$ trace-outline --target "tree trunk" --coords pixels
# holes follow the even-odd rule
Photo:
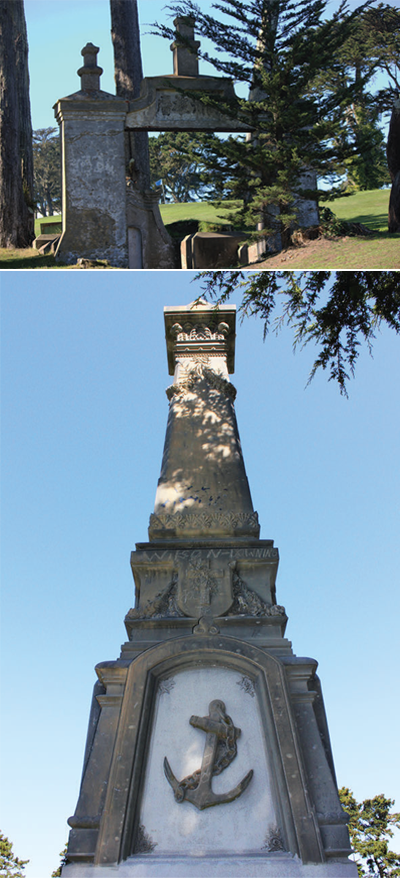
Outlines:
[[[114,52],[115,79],[117,95],[129,101],[139,96],[143,75],[141,56],[137,0],[110,0],[112,30],[111,30]],[[134,179],[138,188],[142,190],[150,188],[150,171],[148,137],[147,132],[126,132],[125,141],[127,173]]]
[[[394,103],[391,118],[388,137],[387,148],[387,155],[388,167],[392,183],[389,205],[388,224],[388,228],[390,233],[400,232],[400,99],[396,99]]]
[[[28,45],[23,0],[0,0],[0,246],[21,248],[30,246],[34,236],[32,132],[29,96]]]

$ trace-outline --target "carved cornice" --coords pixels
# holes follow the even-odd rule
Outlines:
[[[214,330],[200,320],[194,327],[192,323],[188,322],[183,326],[176,322],[171,328],[171,335],[175,337],[176,342],[201,341],[225,341],[229,331],[229,325],[224,322],[220,322]]]
[[[233,536],[243,534],[258,537],[259,533],[259,524],[257,511],[252,513],[212,511],[202,512],[195,512],[161,513],[157,515],[153,513],[150,517],[149,534],[150,540],[159,537],[166,531],[170,537],[178,532],[191,534],[195,533],[208,535],[213,531],[219,534]]]
[[[230,332],[230,327],[226,322],[221,321],[216,325],[210,325],[209,314],[203,319],[197,317],[196,323],[187,321],[185,324],[175,323],[170,330],[170,336],[173,341],[174,352],[176,359],[183,355],[194,355],[199,352],[206,353],[211,353],[226,357],[228,348],[227,340]]]
[[[188,306],[164,309],[169,373],[174,374],[176,360],[181,356],[195,356],[199,354],[216,355],[226,358],[228,372],[232,373],[234,369],[235,323],[236,311],[232,306],[221,306],[217,308],[201,300]]]

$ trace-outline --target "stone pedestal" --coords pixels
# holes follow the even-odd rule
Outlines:
[[[78,258],[107,259],[113,266],[128,267],[127,233],[126,226],[126,188],[124,138],[124,130],[127,105],[123,99],[99,90],[99,77],[102,70],[96,64],[97,47],[88,44],[82,51],[86,63],[78,72],[82,79],[82,90],[60,100],[55,105],[55,115],[61,131],[62,162],[63,172],[62,207],[63,227],[62,236],[56,252],[56,258],[67,264],[75,264]]]
[[[234,368],[235,312],[228,305],[217,311],[202,301],[193,306],[165,309],[168,360],[174,383],[167,391],[170,409],[161,473],[147,543],[138,544],[131,560],[137,598],[125,621],[128,638],[118,659],[98,664],[81,788],[76,812],[69,822],[71,829],[63,878],[96,878],[118,874],[122,878],[224,878],[279,878],[356,878],[358,868],[348,858],[351,853],[345,815],[339,801],[322,695],[315,659],[296,657],[285,635],[286,610],[275,601],[278,552],[271,540],[260,540],[257,514],[253,509],[234,412],[234,389],[227,378]]]

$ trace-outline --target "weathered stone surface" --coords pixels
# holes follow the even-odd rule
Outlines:
[[[299,182],[298,197],[295,199],[294,206],[297,212],[296,227],[301,228],[311,228],[319,225],[319,217],[318,204],[316,200],[311,198],[301,197],[301,190],[317,190],[317,175],[315,171],[309,170],[304,170],[299,177]]]
[[[113,266],[128,267],[126,219],[126,186],[124,161],[124,139],[125,101],[102,92],[90,93],[81,92],[58,101],[55,107],[55,114],[61,129],[62,150],[65,169],[63,192],[63,233],[55,256],[67,264],[74,264],[80,256],[93,259],[107,259]]]
[[[60,238],[60,233],[52,234],[48,234],[42,233],[32,242],[32,247],[43,252],[43,248],[53,253]]]
[[[246,265],[254,263],[264,258],[269,250],[267,239],[263,237],[251,243],[246,242],[239,247],[238,254],[238,260],[241,265]]]
[[[304,863],[323,863],[332,850],[333,829],[337,834],[344,825],[342,812],[337,810],[337,792],[329,763],[331,759],[329,741],[320,742],[315,733],[315,714],[310,749],[311,771],[323,770],[326,808],[320,820],[326,834],[327,818],[331,827],[328,846],[325,850],[310,786],[310,766],[304,762],[304,740],[297,724],[295,706],[302,698],[302,688],[309,702],[316,662],[287,655],[281,661],[251,644],[218,634],[189,636],[148,649],[132,662],[106,662],[98,667],[98,673],[107,693],[97,697],[102,707],[99,723],[105,709],[105,734],[100,736],[97,746],[105,748],[106,760],[96,753],[96,740],[101,732],[97,727],[87,762],[69,850],[69,858],[78,864],[84,855],[81,843],[78,849],[76,833],[80,831],[83,843],[88,844],[99,819],[95,861],[102,868],[126,859],[135,848],[138,825],[145,826],[147,836],[154,842],[150,825],[146,825],[139,809],[141,782],[147,761],[149,733],[156,727],[154,710],[156,690],[172,695],[169,681],[183,674],[201,673],[202,684],[188,686],[194,698],[205,685],[204,698],[214,693],[216,683],[225,690],[238,711],[243,699],[258,705],[271,780],[270,790],[283,846],[293,855],[297,854]],[[252,747],[241,713],[244,753],[249,746],[253,761],[260,747]],[[257,799],[247,812],[247,820],[252,824],[259,812]],[[166,729],[163,721],[158,729],[163,743],[165,734],[171,734],[171,748],[174,740],[173,729]],[[177,710],[173,710],[175,737],[182,732]],[[349,849],[335,850],[335,858],[344,863]],[[209,849],[203,844],[204,855],[218,851],[214,843]],[[157,783],[167,784],[160,765]],[[225,806],[228,823],[230,811],[235,803]],[[316,762],[312,756],[316,744],[317,749]],[[226,688],[228,679],[233,690]],[[181,677],[184,690],[186,677]]]
[[[278,852],[266,855],[233,856],[203,856],[199,857],[165,856],[135,856],[116,867],[101,867],[101,878],[166,878],[357,878],[358,874],[356,863],[349,861],[345,864],[341,863],[307,864],[302,864],[298,857]],[[95,871],[92,865],[65,866],[62,874],[68,878],[94,878]]]
[[[279,555],[271,540],[259,539],[233,412],[233,392],[228,377],[234,366],[235,311],[229,305],[217,311],[202,301],[190,306],[165,310],[168,365],[175,378],[169,394],[172,412],[149,543],[138,544],[132,558],[137,600],[125,619],[129,638],[117,661],[100,663],[96,669],[99,680],[93,697],[81,788],[76,812],[69,821],[71,830],[64,878],[98,878],[110,875],[141,878],[205,876],[215,878],[279,878],[356,878],[357,866],[348,860],[350,849],[345,815],[340,806],[320,682],[313,659],[296,657],[285,637],[286,610],[276,602],[275,580]],[[203,484],[210,515],[191,510]],[[194,454],[184,433],[191,434]],[[221,442],[225,450],[219,459]]]
[[[168,391],[170,406],[161,472],[157,489],[154,512],[150,522],[150,539],[189,538],[196,536],[259,536],[258,521],[253,509],[241,448],[233,402],[235,393],[228,376],[228,339],[233,332],[235,310],[231,309],[217,314],[208,306],[193,303],[188,310],[170,309],[166,312],[168,347],[174,359],[174,380]],[[171,327],[171,314],[177,319]]]
[[[203,669],[186,670],[159,683],[155,706],[155,714],[139,821],[157,847],[157,854],[201,854],[204,850],[227,851],[234,853],[252,852],[263,848],[268,829],[275,826],[277,821],[271,787],[271,779],[263,742],[262,724],[254,689],[250,680],[241,673],[220,668],[209,668],[205,674]],[[167,758],[168,764],[179,781],[200,769],[203,763],[206,734],[194,726],[190,717],[208,715],[209,703],[214,699],[221,699],[234,727],[241,729],[235,745],[236,753],[226,759],[226,768],[212,777],[211,790],[214,794],[228,795],[250,771],[255,770],[248,786],[236,800],[204,809],[200,822],[194,805],[184,797],[175,797],[170,785],[164,776],[160,777],[159,766]],[[199,781],[195,777],[192,783],[188,782],[187,794],[198,792]],[[169,821],[162,820],[162,814],[169,810]],[[248,815],[254,812],[254,820],[250,821]]]
[[[127,187],[126,200],[126,221],[128,232],[129,268],[134,269],[140,268],[153,269],[172,269],[177,267],[177,262],[174,245],[162,221],[159,206],[159,193],[150,190],[142,191],[132,184]]]
[[[175,75],[198,77],[199,73],[197,51],[200,46],[200,42],[194,39],[194,19],[187,17],[178,17],[174,19],[174,25],[176,29],[177,39],[172,43],[171,48],[173,52],[173,70]],[[185,40],[185,44],[179,41],[179,36]]]
[[[168,75],[143,78],[140,96],[129,104],[129,110],[126,120],[127,129],[154,131],[172,130],[191,131],[201,130],[210,131],[250,131],[246,122],[222,113],[218,109],[201,102],[200,98],[202,93],[207,93],[217,101],[234,100],[235,96],[232,80],[222,77]]]
[[[246,236],[244,234],[226,233],[197,232],[193,235],[188,236],[181,242],[181,263],[183,269],[229,268],[237,265],[239,258],[238,254],[239,248]]]

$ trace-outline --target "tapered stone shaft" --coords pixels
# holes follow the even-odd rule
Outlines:
[[[230,306],[221,307],[218,311],[206,302],[201,301],[186,307],[164,309],[170,374],[174,374],[174,381],[167,391],[170,407],[161,472],[156,495],[155,508],[150,524],[150,539],[169,536],[173,537],[251,534],[257,537],[259,532],[257,518],[254,512],[241,448],[234,407],[235,389],[229,380],[229,373],[234,371],[235,309]]]

